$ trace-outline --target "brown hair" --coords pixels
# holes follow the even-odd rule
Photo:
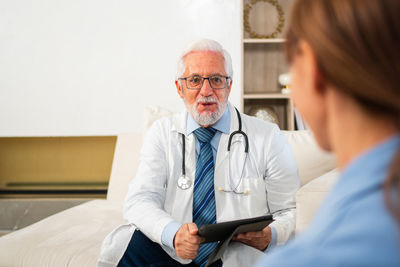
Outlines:
[[[393,120],[398,126],[400,130],[400,0],[297,0],[293,6],[289,29],[287,33],[286,52],[289,63],[297,51],[299,40],[306,40],[314,51],[319,69],[324,78],[335,87],[354,98],[367,112],[375,113]],[[386,205],[400,224],[400,206],[398,202],[400,198],[400,146],[393,160],[386,180],[384,185]],[[397,196],[391,199],[393,187],[396,187]]]

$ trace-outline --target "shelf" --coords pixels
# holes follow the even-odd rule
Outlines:
[[[292,115],[291,106],[291,100],[286,98],[267,98],[269,99],[263,98],[248,98],[244,100],[244,113],[249,115],[258,117],[257,115],[260,111],[269,113],[274,115],[272,117],[276,118],[277,123],[281,129],[293,129],[292,124],[291,113]]]
[[[247,39],[243,39],[243,43],[246,44],[255,44],[260,43],[258,44],[269,43],[284,43],[285,41],[285,39],[283,38],[265,39],[261,39],[245,38]]]
[[[263,94],[244,94],[243,97],[245,99],[290,99],[291,97],[291,95],[290,94],[272,93],[265,93]]]
[[[284,50],[286,41],[284,33],[288,24],[288,14],[293,0],[279,0],[279,5],[284,13],[279,15],[279,10],[265,0],[263,4],[255,5],[255,3],[262,1],[242,0],[242,9],[249,5],[253,6],[251,13],[247,13],[246,22],[243,26],[242,49],[243,53],[242,74],[242,98],[243,112],[248,115],[266,119],[260,113],[266,112],[273,114],[274,120],[282,130],[294,130],[294,118],[293,103],[291,94],[281,94],[282,86],[278,83],[280,74],[289,73],[289,67],[287,63]],[[283,14],[285,22],[284,26],[274,38],[253,38],[256,36],[264,36],[275,31],[280,20]],[[244,15],[244,10],[242,10],[242,15]]]

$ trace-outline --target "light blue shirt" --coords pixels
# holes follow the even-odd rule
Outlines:
[[[348,165],[343,171],[339,181],[330,192],[310,226],[308,231],[300,235],[280,249],[276,249],[266,256],[256,264],[257,267],[268,266],[400,266],[400,229],[395,220],[391,215],[384,202],[384,195],[382,187],[393,157],[400,144],[400,135],[387,140],[359,156]]]
[[[219,143],[222,133],[229,135],[230,131],[230,123],[231,117],[230,112],[227,107],[219,120],[212,127],[218,131],[216,133],[210,142],[212,149],[214,161],[215,163]],[[164,229],[162,235],[162,243],[170,248],[174,249],[173,240],[177,231],[178,231],[182,224],[175,221],[171,221]],[[194,132],[197,129],[201,127],[192,117],[189,113],[187,117],[186,128],[186,135],[188,136]],[[267,251],[271,249],[276,246],[277,240],[277,235],[276,230],[271,225],[271,232],[272,234],[270,243],[266,250]],[[195,145],[196,157],[200,154],[200,143],[196,137]]]

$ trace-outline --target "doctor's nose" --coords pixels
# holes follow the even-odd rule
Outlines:
[[[208,79],[203,81],[203,84],[200,90],[200,95],[205,96],[209,96],[213,94],[213,89],[210,84],[210,82]]]

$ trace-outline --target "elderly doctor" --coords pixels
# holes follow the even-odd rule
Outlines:
[[[204,239],[198,235],[198,229],[201,225],[273,214],[275,221],[261,231],[238,234],[225,251],[221,259],[215,262],[210,266],[249,266],[261,255],[275,246],[284,244],[292,234],[295,226],[295,194],[300,185],[295,161],[290,147],[276,125],[239,113],[228,101],[232,83],[232,66],[230,56],[217,41],[202,39],[190,45],[183,53],[178,64],[177,77],[175,82],[178,93],[186,105],[186,111],[155,122],[145,138],[141,153],[141,162],[136,176],[130,184],[124,207],[124,217],[129,223],[118,228],[108,235],[103,244],[98,266],[205,266],[208,257],[217,244],[203,243]],[[241,133],[231,135],[240,129]]]

